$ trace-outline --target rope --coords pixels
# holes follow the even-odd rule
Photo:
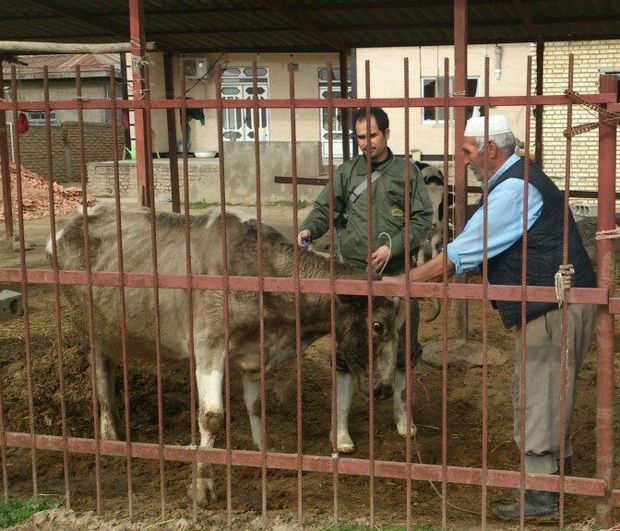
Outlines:
[[[382,274],[390,259],[392,254],[392,241],[391,237],[388,233],[384,232],[381,232],[378,237],[379,240],[383,235],[387,236],[387,237],[389,241],[389,254],[387,259],[380,271],[377,273]]]
[[[565,301],[566,292],[571,286],[571,277],[575,272],[574,268],[572,264],[562,264],[554,277],[555,291],[556,297],[558,301],[558,308],[561,308]]]

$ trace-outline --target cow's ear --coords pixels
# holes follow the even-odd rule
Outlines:
[[[392,297],[393,302],[395,311],[395,321],[396,329],[399,331],[404,324],[406,316],[406,305],[404,304],[404,300],[400,297]]]

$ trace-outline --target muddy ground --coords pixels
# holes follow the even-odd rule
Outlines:
[[[166,521],[161,521],[159,462],[133,459],[134,525],[128,525],[126,459],[103,456],[101,464],[102,516],[109,524],[103,524],[90,513],[95,509],[95,465],[93,456],[70,455],[71,506],[77,513],[55,510],[30,524],[31,528],[62,529],[189,529],[192,518],[191,503],[186,492],[191,470],[188,464],[169,462],[165,466]],[[33,284],[29,288],[34,425],[36,433],[61,435],[60,400],[53,288]],[[479,467],[481,462],[481,368],[455,365],[448,369],[448,465]],[[329,456],[330,397],[329,340],[325,337],[306,350],[303,366],[303,445],[305,454]],[[72,326],[72,310],[62,298],[62,335],[66,406],[70,436],[93,437],[93,423],[90,376],[84,346],[87,339]],[[27,371],[24,356],[24,319],[17,318],[0,323],[0,361],[6,430],[18,432],[29,432]],[[511,360],[503,365],[489,367],[488,392],[488,467],[495,469],[517,470],[519,456],[512,439],[512,413],[510,393],[513,364]],[[414,411],[418,432],[412,460],[427,463],[441,463],[441,371],[422,362],[418,367]],[[295,364],[291,361],[268,376],[267,425],[273,447],[277,452],[296,453]],[[592,350],[582,370],[574,424],[575,475],[589,477],[595,475],[596,417],[595,412],[596,360]],[[189,366],[164,366],[164,443],[183,445],[190,444]],[[158,442],[156,379],[130,370],[130,413],[133,441]],[[253,529],[261,526],[261,470],[235,466],[232,475],[232,508],[234,529]],[[295,471],[269,471],[267,481],[268,518],[272,529],[291,529],[297,521],[297,476]],[[325,528],[333,512],[333,475],[304,472],[302,499],[307,528]],[[406,490],[404,481],[375,478],[375,525],[404,523],[406,515]],[[480,526],[480,487],[448,485],[448,524],[451,529],[472,529]],[[340,476],[338,484],[339,517],[367,524],[370,502],[369,481],[366,477]],[[404,461],[406,445],[394,428],[390,401],[376,404],[375,429],[375,460]],[[32,493],[31,452],[27,449],[8,448],[6,465],[10,497],[29,497]],[[412,482],[412,516],[416,524],[441,525],[441,500],[428,481]],[[65,494],[62,453],[41,451],[36,453],[38,490],[45,495]],[[232,449],[252,449],[251,434],[237,376],[232,380]],[[220,529],[226,526],[226,468],[217,467],[216,476],[220,497],[214,506],[198,512],[200,528]],[[26,223],[25,236],[35,248],[27,253],[28,267],[46,267],[43,248],[50,229],[47,218]],[[351,415],[351,433],[358,446],[356,457],[368,458],[368,413],[363,398],[357,395]],[[589,499],[566,496],[566,524],[581,522],[595,516],[595,503]],[[504,329],[496,313],[489,308],[489,344],[512,353],[513,333]],[[264,207],[264,220],[290,235],[291,207]],[[471,337],[481,341],[481,303],[470,303]],[[421,327],[421,342],[441,340],[441,319]],[[18,267],[20,256],[1,241],[0,267]],[[619,396],[616,392],[615,444],[620,449]],[[511,495],[507,490],[489,489],[488,501]],[[489,528],[508,529],[512,527],[494,521],[489,514]],[[531,529],[558,527],[556,523],[527,525]],[[118,405],[122,412],[121,378],[118,380]],[[431,313],[430,303],[423,302],[423,313]],[[620,379],[617,361],[616,390],[620,390]],[[620,452],[616,452],[616,469],[620,471]],[[216,445],[223,446],[223,436]]]

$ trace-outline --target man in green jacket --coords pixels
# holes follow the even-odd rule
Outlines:
[[[405,235],[405,161],[395,157],[387,145],[390,135],[388,115],[381,108],[373,107],[370,111],[370,138],[367,138],[367,117],[365,108],[357,109],[353,121],[358,145],[363,154],[339,166],[334,173],[334,218],[338,219],[337,228],[337,255],[340,261],[362,270],[367,270],[368,243],[367,238],[367,167],[366,152],[370,150],[372,178],[372,261],[370,265],[375,272],[390,275],[403,274],[405,266],[405,237],[409,237],[411,253],[427,235],[432,221],[432,207],[419,170],[411,163],[409,168],[410,190],[410,213],[409,234]],[[338,415],[338,452],[352,453],[356,448],[348,433],[347,419],[353,392],[353,379],[345,362],[339,356],[337,361]],[[314,207],[302,225],[298,237],[299,245],[306,247],[329,230],[329,186],[325,186],[315,202]],[[394,415],[399,434],[406,435],[406,412],[403,398],[405,385],[405,362],[402,336],[399,340],[397,368],[394,384]],[[422,349],[418,339],[419,310],[417,300],[411,299],[411,335],[412,367],[421,359]]]

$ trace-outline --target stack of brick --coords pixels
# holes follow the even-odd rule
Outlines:
[[[23,214],[25,220],[36,219],[49,215],[50,210],[49,197],[49,184],[37,174],[22,167],[21,172],[21,179]],[[72,211],[78,204],[82,204],[82,193],[80,189],[72,187],[66,188],[56,183],[53,183],[54,208],[56,215],[64,215]],[[18,185],[16,168],[15,164],[10,163],[11,179],[11,191],[14,220],[18,215]],[[4,220],[4,202],[0,196],[0,220]],[[94,199],[89,197],[87,202],[88,206],[94,204]]]

